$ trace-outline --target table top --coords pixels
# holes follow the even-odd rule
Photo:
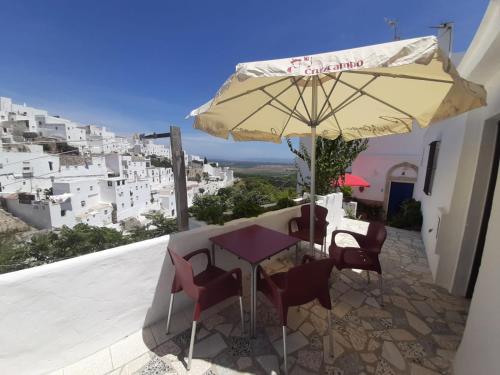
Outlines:
[[[210,241],[224,249],[229,251],[252,264],[256,264],[288,248],[297,244],[300,240],[277,231],[257,225],[252,225],[210,238]]]

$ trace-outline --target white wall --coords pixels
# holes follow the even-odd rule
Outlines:
[[[414,192],[415,199],[420,200],[423,217],[423,223],[421,231],[422,239],[424,243],[430,268],[435,279],[439,261],[439,253],[436,249],[438,230],[438,226],[447,225],[446,221],[453,218],[449,216],[451,201],[458,171],[460,155],[464,139],[466,114],[432,126],[426,131],[423,143],[422,157],[419,163],[419,173]],[[426,195],[423,191],[428,157],[429,145],[432,141],[440,141],[436,167],[431,195]]]
[[[462,341],[459,347],[454,364],[454,372],[458,375],[466,375],[470,374],[483,375],[496,374],[500,365],[499,351],[500,345],[500,294],[497,289],[500,284],[500,254],[499,250],[500,234],[500,176],[497,176],[493,201],[480,268]],[[498,69],[500,65],[500,30],[498,26],[500,19],[500,1],[494,0],[490,4],[477,34],[470,49],[475,56],[465,56],[463,66],[464,72],[487,83],[488,97],[488,107],[482,110],[481,117],[475,118],[476,124],[483,125],[482,121],[493,117],[495,122],[500,121],[500,73]],[[466,125],[471,127],[475,124],[471,123]]]
[[[71,210],[66,212],[65,216],[61,216],[61,205],[57,203],[53,203],[49,201],[35,201],[30,204],[19,203],[18,199],[7,199],[6,202],[8,211],[30,225],[38,229],[47,229],[60,228],[64,225],[72,227],[76,224],[74,214]]]
[[[500,182],[500,174],[497,178],[494,198],[479,275],[476,284],[462,341],[455,358],[454,367],[454,375],[487,375],[498,374],[500,366],[500,294],[498,290],[500,283],[500,254],[499,249],[500,235]]]
[[[434,181],[434,192],[430,198],[422,197],[422,202],[424,209],[424,223],[422,233],[429,261],[437,284],[456,294],[464,295],[477,240],[477,234],[479,230],[481,210],[476,206],[482,204],[483,194],[474,193],[478,186],[485,190],[485,184],[481,184],[481,177],[487,175],[487,166],[480,162],[480,155],[492,140],[485,134],[486,124],[492,119],[500,115],[500,36],[500,1],[494,0],[490,5],[472,43],[458,68],[464,77],[485,86],[487,93],[487,106],[450,120],[441,127],[442,133],[430,127],[428,131],[431,139],[442,137],[437,163],[436,176],[438,180]],[[470,262],[464,265],[465,258]]]
[[[197,248],[210,247],[209,237],[255,223],[286,233],[288,220],[298,214],[298,206],[268,213],[256,218],[235,220],[223,226],[206,226],[189,231],[120,247],[26,270],[0,275],[0,359],[0,373],[18,375],[49,372],[75,362],[164,317],[167,313],[170,289],[173,273],[171,263],[166,254],[167,244],[183,255]],[[245,273],[250,267],[225,251],[217,251],[216,263],[227,269],[240,265]],[[180,295],[176,300],[176,311],[184,308],[189,301]]]

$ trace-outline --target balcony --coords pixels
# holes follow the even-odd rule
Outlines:
[[[8,303],[0,306],[2,338],[3,372],[20,374],[45,373],[56,370],[52,374],[184,374],[190,333],[191,303],[183,296],[177,296],[170,336],[165,334],[165,320],[173,271],[165,251],[168,244],[182,253],[198,248],[210,246],[209,237],[255,223],[285,232],[288,220],[297,214],[297,206],[261,215],[257,218],[236,220],[221,226],[209,226],[5,275],[0,276],[0,294],[6,296]],[[326,312],[316,302],[289,310],[288,361],[290,374],[430,374],[449,373],[455,352],[461,339],[468,310],[466,299],[451,296],[443,289],[433,284],[419,233],[388,228],[388,235],[381,256],[384,273],[384,308],[378,305],[379,288],[376,275],[372,274],[371,283],[367,282],[366,274],[348,270],[334,271],[331,291],[334,321],[334,359],[328,356]],[[282,361],[281,328],[276,311],[259,295],[256,339],[241,333],[237,300],[229,300],[202,315],[197,334],[191,374],[279,374]],[[282,253],[263,264],[271,274],[291,267],[295,257],[294,251]],[[225,251],[217,251],[215,263],[227,269],[238,266],[246,273],[250,267]],[[367,226],[365,222],[343,219],[339,227],[363,233]],[[245,311],[249,311],[249,276],[247,272],[244,284]],[[354,244],[349,236],[339,238],[343,245]]]

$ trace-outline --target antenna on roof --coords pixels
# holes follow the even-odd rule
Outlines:
[[[453,31],[454,23],[453,21],[449,21],[447,22],[443,22],[435,26],[428,26],[433,29],[438,29],[438,33],[437,37],[441,40],[441,46],[446,44],[446,37],[447,39],[448,57],[451,58],[453,43]],[[444,41],[442,40],[444,37]]]
[[[396,41],[400,40],[401,39],[399,34],[398,21],[395,19],[390,19],[386,17],[384,17],[384,19],[387,24],[390,28],[394,30],[393,40]]]

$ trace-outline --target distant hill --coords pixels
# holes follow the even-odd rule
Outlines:
[[[275,175],[287,175],[296,173],[296,168],[293,161],[287,162],[276,161],[272,162],[250,161],[236,161],[220,160],[216,160],[220,165],[229,167],[234,170],[236,175],[240,174],[251,175],[262,175],[266,176]]]

